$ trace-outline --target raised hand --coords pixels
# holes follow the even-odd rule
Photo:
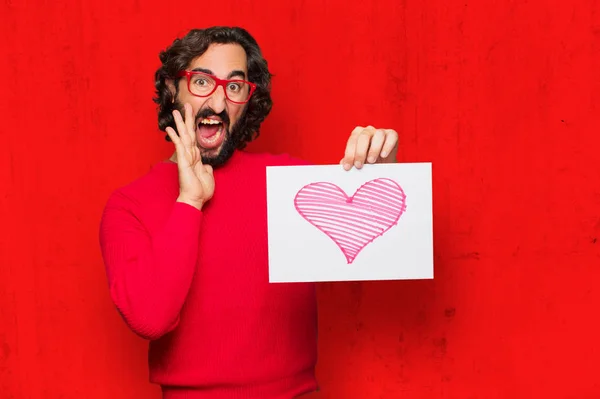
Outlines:
[[[166,131],[175,146],[177,158],[180,192],[177,201],[186,203],[200,209],[214,195],[215,184],[212,167],[202,163],[200,150],[196,143],[196,136],[193,116],[191,107],[187,102],[184,106],[185,112],[185,121],[178,110],[174,110],[173,113],[177,129],[179,134],[177,134],[173,128],[167,126]]]
[[[389,129],[377,129],[372,126],[363,127],[358,126],[351,133],[346,145],[344,156],[340,162],[343,166],[345,170],[349,170],[354,166],[359,169],[366,163],[392,163],[396,162],[396,154],[398,147],[398,134],[395,130]]]

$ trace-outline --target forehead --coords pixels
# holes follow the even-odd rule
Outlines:
[[[247,58],[244,50],[239,44],[211,44],[207,50],[200,56],[192,60],[188,69],[202,68],[203,69],[209,70],[218,77],[225,78],[231,71],[240,70],[247,73]]]

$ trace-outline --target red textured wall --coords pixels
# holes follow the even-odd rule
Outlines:
[[[316,399],[434,398],[600,398],[597,361],[600,354],[596,316],[600,302],[600,195],[599,178],[600,6],[598,1],[478,1],[456,0],[306,1],[287,5],[280,1],[172,2],[124,0],[106,2],[8,1],[0,3],[1,56],[0,235],[0,398],[80,398],[93,399],[158,398],[158,389],[147,383],[145,343],[128,331],[110,303],[97,240],[100,212],[110,191],[144,173],[150,165],[168,155],[171,149],[156,130],[152,85],[158,50],[189,28],[217,24],[238,24],[247,27],[261,43],[274,73],[275,108],[253,150],[286,151],[319,163],[339,162],[346,137],[357,123],[396,128],[400,133],[400,161],[433,161],[435,280],[421,281],[320,284],[320,321],[319,376],[323,389]]]

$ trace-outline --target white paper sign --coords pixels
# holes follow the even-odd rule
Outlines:
[[[269,248],[269,282],[295,282],[433,279],[432,184],[430,163],[367,164],[361,169],[344,170],[341,165],[267,167],[268,232]]]

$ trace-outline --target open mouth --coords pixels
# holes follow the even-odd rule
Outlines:
[[[226,126],[220,119],[212,118],[204,118],[199,121],[196,130],[197,142],[202,147],[208,149],[216,148],[223,142]]]

